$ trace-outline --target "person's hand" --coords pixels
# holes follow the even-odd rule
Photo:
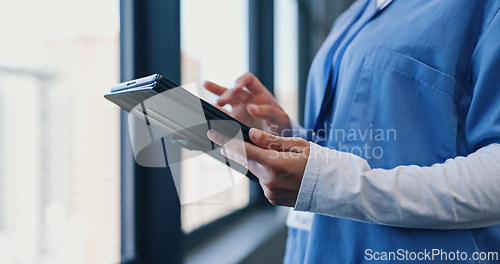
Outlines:
[[[280,134],[284,131],[290,131],[291,127],[290,119],[272,95],[254,75],[250,73],[246,73],[237,79],[235,83],[234,88],[228,89],[212,82],[208,81],[204,82],[204,87],[209,91],[219,96],[217,104],[220,108],[227,104],[232,105],[232,110],[229,114],[250,127],[258,128],[269,133]]]
[[[309,142],[301,138],[289,137],[280,137],[252,128],[249,133],[251,139],[256,146],[249,143],[240,141],[238,142],[214,130],[210,130],[207,135],[214,142],[219,145],[223,146],[223,154],[229,158],[243,165],[259,178],[259,182],[264,191],[264,194],[273,205],[287,206],[291,207],[295,206],[296,201],[308,158],[310,149]]]

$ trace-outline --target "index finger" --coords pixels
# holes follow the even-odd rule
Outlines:
[[[223,93],[228,89],[224,87],[210,81],[205,81],[203,86],[209,91],[214,94],[215,94],[219,96],[223,94]]]
[[[275,150],[281,152],[302,152],[309,147],[309,142],[301,138],[295,137],[282,137],[270,134],[255,128],[250,128],[249,135],[253,143],[262,148],[267,149]]]
[[[235,83],[235,87],[238,88],[246,87],[252,94],[257,94],[265,90],[266,90],[262,83],[260,81],[256,76],[251,73],[246,73],[237,79]]]
[[[239,139],[232,138],[220,132],[210,129],[207,134],[208,138],[215,143],[229,150],[233,153],[238,155],[242,158],[248,160],[254,161],[265,166],[269,162],[272,150],[263,149],[259,147]]]

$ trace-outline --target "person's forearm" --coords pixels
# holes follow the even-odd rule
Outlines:
[[[452,229],[483,227],[500,223],[500,209],[498,202],[500,195],[500,144],[489,145],[466,157],[458,157],[430,167],[408,166],[400,166],[390,170],[371,169],[366,161],[354,155],[324,148],[312,143],[310,153],[296,205],[295,210],[312,212],[337,217],[401,227],[419,228]]]

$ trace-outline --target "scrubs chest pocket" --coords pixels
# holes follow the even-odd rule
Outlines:
[[[457,133],[457,109],[454,97],[456,82],[454,78],[413,58],[382,47],[376,47],[365,58],[347,126],[347,131],[351,130],[367,131],[373,135],[379,136],[366,137],[362,140],[349,141],[348,137],[344,142],[344,146],[359,147],[368,146],[372,148],[378,147],[378,157],[366,157],[372,166],[381,167],[392,167],[405,164],[430,165],[438,162],[442,162],[451,156],[453,151]],[[382,138],[379,133],[384,133]]]

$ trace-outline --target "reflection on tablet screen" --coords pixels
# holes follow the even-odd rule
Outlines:
[[[184,204],[198,201],[223,191],[244,179],[248,171],[245,167],[227,158],[221,154],[222,148],[209,140],[206,134],[209,129],[213,129],[223,133],[230,139],[230,144],[241,144],[240,149],[244,150],[244,138],[239,124],[230,120],[207,120],[200,100],[195,100],[191,97],[186,97],[186,90],[178,86],[150,97],[134,107],[130,112],[128,119],[129,129],[134,156],[137,163],[142,166],[149,167],[170,167],[181,203]],[[199,166],[198,160],[207,155],[219,161],[216,173],[211,173],[210,177],[203,175],[181,175],[180,165]],[[194,191],[190,191],[191,197],[184,197],[180,192],[181,183],[184,190],[190,189],[190,185],[198,188]],[[210,189],[199,190],[200,182],[206,182]],[[183,155],[179,155],[179,147],[184,148]],[[240,154],[246,159],[244,151]],[[193,197],[192,193],[197,193]]]

